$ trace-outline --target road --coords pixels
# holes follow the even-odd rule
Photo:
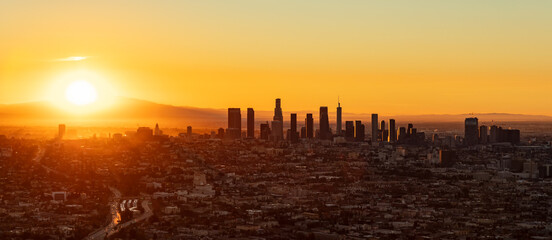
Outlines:
[[[104,239],[107,235],[107,237],[111,236],[116,233],[120,230],[133,224],[144,220],[152,216],[153,212],[149,206],[150,200],[142,200],[142,206],[144,209],[144,213],[137,217],[125,223],[119,224],[121,218],[117,208],[119,202],[121,198],[121,193],[116,189],[112,187],[109,187],[114,195],[113,201],[110,203],[111,209],[111,215],[112,219],[108,225],[91,233],[91,234],[84,239],[89,240],[97,240]]]

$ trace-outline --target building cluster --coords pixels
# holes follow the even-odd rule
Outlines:
[[[79,239],[107,234],[109,239],[226,239],[230,238],[287,239],[467,239],[492,237],[502,239],[544,239],[552,235],[552,145],[550,136],[525,136],[522,142],[517,130],[480,126],[477,119],[469,118],[465,120],[464,137],[445,131],[426,136],[427,129],[418,130],[412,123],[399,128],[394,120],[382,121],[373,113],[369,130],[361,121],[347,121],[342,125],[342,108],[338,105],[335,132],[331,127],[327,107],[320,107],[318,129],[314,125],[313,113],[306,114],[304,126],[298,126],[296,113],[291,113],[289,124],[284,124],[281,102],[278,98],[272,122],[261,122],[259,132],[255,131],[255,111],[247,109],[247,130],[242,132],[240,109],[228,109],[228,127],[209,134],[195,134],[190,126],[176,137],[165,134],[157,123],[154,128],[141,127],[134,131],[113,134],[106,138],[64,139],[65,125],[59,125],[58,138],[47,140],[20,139],[0,137],[0,150],[10,154],[0,155],[0,179],[4,184],[0,186],[0,239]]]

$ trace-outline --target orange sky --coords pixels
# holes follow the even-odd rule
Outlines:
[[[99,92],[111,91],[115,94],[167,104],[210,108],[249,107],[265,110],[273,109],[274,98],[281,97],[284,110],[317,110],[322,104],[334,108],[339,94],[345,111],[359,113],[377,112],[383,115],[442,113],[499,112],[552,115],[552,13],[552,1],[327,1],[88,1],[7,1],[0,2],[0,103],[13,103],[51,99],[62,80],[76,71],[92,72]],[[72,56],[85,56],[89,58],[79,61],[65,61]]]

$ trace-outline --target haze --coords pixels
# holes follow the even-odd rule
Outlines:
[[[165,104],[206,108],[251,107],[261,110],[272,110],[274,98],[282,98],[284,110],[315,110],[321,105],[335,106],[339,95],[345,112],[356,113],[378,112],[383,115],[438,114],[456,114],[474,112],[500,112],[524,114],[552,115],[549,91],[552,87],[552,18],[550,1],[281,1],[269,3],[264,1],[82,1],[1,1],[0,10],[0,103],[9,104],[50,99],[53,85],[66,73],[83,69],[101,76],[118,95]]]

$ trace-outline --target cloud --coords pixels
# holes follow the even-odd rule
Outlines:
[[[58,59],[54,60],[57,61],[81,61],[86,59],[89,57],[81,56],[72,56],[70,57]]]

